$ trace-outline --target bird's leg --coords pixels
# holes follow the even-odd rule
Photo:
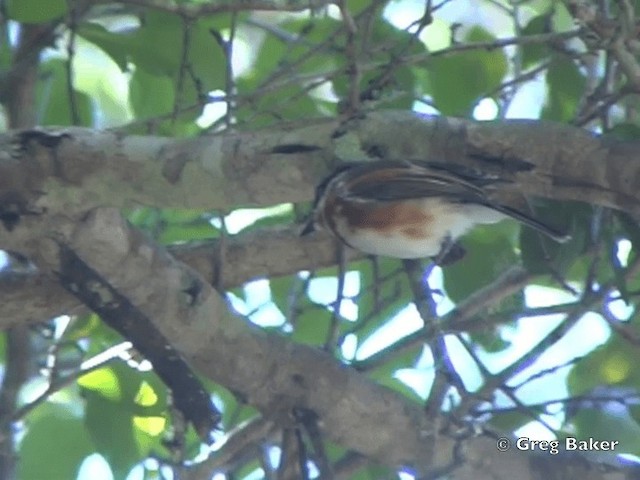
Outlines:
[[[441,245],[441,249],[437,256],[433,257],[433,262],[434,266],[445,266],[450,265],[462,259],[466,255],[466,250],[459,243],[452,240],[450,236],[447,236]]]
[[[437,256],[432,257],[432,261],[425,269],[423,278],[424,278],[428,290],[432,293],[434,293],[429,286],[429,279],[435,268],[450,265],[462,259],[466,253],[466,250],[458,243],[452,240],[448,235],[443,242],[440,251]]]

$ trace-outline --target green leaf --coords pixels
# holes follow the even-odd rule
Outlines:
[[[479,227],[463,238],[460,242],[466,251],[465,257],[455,263],[444,268],[444,283],[446,291],[452,300],[457,303],[465,299],[470,295],[497,278],[508,268],[518,262],[518,258],[508,234],[509,225],[494,225],[486,227]],[[475,272],[471,276],[468,272]]]
[[[296,343],[319,346],[324,345],[328,335],[331,324],[332,313],[325,308],[321,307],[312,308],[308,307],[294,319],[294,330],[291,339]]]
[[[237,114],[240,123],[249,122],[251,129],[268,126],[273,124],[274,120],[282,121],[287,120],[298,120],[307,119],[319,116],[322,112],[319,109],[320,102],[316,100],[309,95],[302,89],[289,87],[260,95],[256,101],[248,105],[243,105],[238,109]],[[243,81],[238,82],[239,91],[242,90],[241,85]]]
[[[535,217],[570,234],[571,238],[568,242],[561,244],[529,228],[521,229],[520,242],[521,254],[523,263],[530,272],[536,274],[546,274],[552,270],[561,274],[569,270],[583,253],[588,243],[588,235],[592,212],[592,208],[587,205],[568,202],[538,202],[535,209]],[[571,278],[582,278],[583,270],[579,269],[570,273]]]
[[[293,292],[294,287],[301,282],[295,275],[289,275],[285,276],[271,278],[269,282],[271,294],[271,299],[281,312],[282,312],[286,317],[290,309],[290,298]],[[301,304],[300,308],[304,308]]]
[[[603,138],[607,138],[611,137],[620,140],[632,140],[640,138],[640,126],[632,123],[621,123],[616,125],[603,135]]]
[[[66,0],[7,0],[6,7],[7,14],[10,19],[23,23],[42,23],[59,18],[66,14],[68,8]]]
[[[395,26],[390,23],[382,16],[377,16],[373,25],[371,39],[372,44],[379,48],[373,48],[375,52],[374,59],[380,61],[385,61],[394,60],[399,55],[415,55],[425,53],[426,49],[423,43],[415,38],[413,33]]]
[[[384,386],[401,394],[405,397],[417,404],[421,405],[424,404],[424,399],[417,394],[414,389],[410,387],[406,384],[398,379],[394,377],[388,377],[379,380],[378,383]]]
[[[371,336],[376,333],[387,320],[413,301],[411,290],[407,277],[400,261],[382,257],[378,257],[372,260],[369,259],[351,263],[350,268],[360,272],[361,292],[358,298],[359,316],[357,322],[351,324],[349,331],[357,335],[359,346]]]
[[[157,75],[151,74],[141,69],[137,69],[133,75],[130,82],[129,99],[137,118],[142,119],[152,118],[170,113],[173,111],[176,95],[174,83],[170,77],[163,75]]]
[[[217,42],[211,31],[215,29],[217,24],[213,19],[202,18],[189,29],[190,35],[186,61],[195,80],[191,79],[187,72],[183,72],[184,76],[183,82],[190,86],[195,94],[206,94],[212,90],[225,88],[226,78],[226,60],[222,48]],[[193,96],[194,100],[198,97]]]
[[[235,410],[231,410],[228,416],[226,413],[223,421],[226,428],[230,429],[238,426],[243,424],[248,421],[255,418],[259,415],[258,411],[254,408],[246,404],[237,404],[237,408]]]
[[[383,82],[380,84],[380,73],[377,71],[367,72],[363,74],[360,84],[360,93],[366,93],[376,101],[376,108],[399,109],[409,109],[413,104],[416,94],[416,80],[413,67],[400,65],[392,69],[392,71],[384,76]],[[352,80],[350,76],[346,75],[340,75],[333,82],[335,93],[342,98],[347,98]]]
[[[621,230],[626,237],[631,241],[632,247],[630,255],[633,259],[633,255],[640,251],[640,227],[633,216],[625,212],[615,212],[617,220],[621,227]]]
[[[469,116],[476,102],[499,86],[507,72],[508,66],[506,57],[503,50],[496,49],[491,51],[481,50],[468,51],[432,58],[429,63],[429,77],[430,91],[436,107],[445,115]],[[473,27],[466,37],[464,42],[483,42],[497,40],[494,36],[480,27]]]
[[[111,467],[116,478],[125,478],[130,469],[153,450],[162,452],[161,434],[166,426],[167,407],[168,403],[166,388],[154,372],[141,372],[131,368],[123,362],[114,362],[109,366],[81,378],[80,385],[83,389],[85,400],[85,425],[92,438],[98,452],[103,455]]]
[[[490,353],[495,353],[503,351],[511,345],[511,342],[504,340],[500,334],[500,329],[490,329],[492,330],[475,331],[471,332],[470,336],[473,342],[482,346],[484,350]],[[524,296],[520,295],[521,299]]]
[[[224,88],[226,72],[224,55],[214,36],[209,30],[219,23],[209,18],[202,18],[192,24],[187,24],[179,16],[153,10],[145,15],[141,26],[124,41],[101,28],[86,26],[82,34],[102,48],[123,68],[128,60],[136,65],[130,85],[130,102],[138,118],[152,118],[168,114],[176,110],[182,113],[156,126],[159,132],[170,135],[192,135],[200,131],[194,122],[202,112],[197,106],[202,105],[208,91]],[[186,107],[192,107],[182,111]]]
[[[178,209],[170,208],[168,209],[162,209],[160,213],[162,221],[168,224],[177,224],[175,225],[187,224],[198,221],[204,218],[208,219],[210,215],[210,211],[199,209]]]
[[[521,46],[522,56],[522,64],[523,68],[528,68],[536,64],[549,57],[552,51],[547,43],[526,43]],[[541,15],[532,18],[522,31],[522,37],[526,39],[526,36],[552,32],[552,9],[550,11]]]
[[[497,430],[503,432],[512,432],[517,429],[530,422],[531,422],[531,415],[518,411],[510,411],[502,413],[498,412],[493,415],[489,423]]]
[[[6,342],[7,344],[6,337],[6,332],[2,332],[2,334],[0,334],[0,359],[4,359],[0,361],[0,365],[4,367],[4,363],[6,360]]]
[[[253,460],[244,462],[238,467],[231,471],[229,476],[233,479],[260,478],[265,478],[258,473],[262,471],[262,464],[257,460]]]
[[[142,454],[135,440],[133,424],[133,415],[124,408],[122,403],[113,402],[94,392],[88,391],[85,395],[86,400],[85,413],[85,424],[96,446],[97,452],[103,456],[109,464],[116,478],[124,478],[135,464],[141,460]]]
[[[47,402],[37,408],[37,414],[33,421],[27,420],[27,427],[26,434],[19,445],[18,479],[23,480],[43,479],[58,480],[64,480],[76,478],[80,465],[86,457],[94,452],[94,447],[81,419],[75,416],[62,405]]]
[[[614,440],[619,442],[614,451],[609,453],[612,460],[616,455],[622,453],[630,453],[634,455],[640,454],[640,446],[637,439],[640,438],[640,425],[629,416],[619,414],[619,412],[609,412],[606,410],[591,408],[582,408],[575,416],[572,420],[575,430],[572,431],[570,436],[578,441],[583,440],[588,440],[590,437],[596,440]]]
[[[354,363],[353,366],[359,370],[367,366],[368,363],[380,355],[385,355],[389,353],[387,360],[378,367],[369,372],[368,376],[378,382],[386,382],[390,381],[389,379],[393,378],[397,371],[401,369],[414,367],[422,355],[424,348],[422,344],[416,344],[410,348],[406,348],[399,352],[394,352],[394,346],[392,345],[380,352],[378,352],[364,361]]]
[[[133,36],[130,46],[132,61],[140,68],[152,75],[171,77],[175,82],[180,82],[179,75],[183,75],[182,86],[195,87],[187,71],[180,72],[182,66],[188,67],[201,86],[203,94],[216,88],[223,88],[225,79],[225,59],[220,47],[210,29],[219,27],[217,21],[205,17],[190,25],[186,24],[179,16],[159,11],[149,11],[144,17],[143,23]],[[188,38],[188,47],[185,53],[185,38]]]
[[[174,77],[179,71],[183,46],[185,23],[179,16],[164,12],[150,11],[144,16],[140,28],[135,31],[130,42],[130,52],[134,63],[140,68],[153,75]]]
[[[372,0],[347,0],[346,3],[347,8],[353,17],[354,16],[360,13],[364,10],[372,5]]]
[[[65,61],[58,59],[53,59],[41,64],[40,68],[41,74],[41,79],[38,83],[37,94],[37,99],[39,123],[43,125],[51,125],[64,126],[73,125],[73,122]],[[93,113],[92,102],[86,94],[74,90],[73,94],[79,118],[78,126],[90,126],[93,122]]]
[[[78,28],[76,33],[104,51],[119,66],[122,71],[126,71],[127,67],[127,62],[130,56],[129,53],[131,47],[132,35],[125,33],[114,33],[107,30],[104,26],[90,22],[83,22]]]
[[[410,109],[416,97],[423,95],[418,86],[416,72],[421,70],[413,66],[408,66],[397,60],[405,56],[425,54],[425,45],[416,39],[413,34],[403,29],[397,28],[382,17],[376,17],[369,40],[371,47],[370,61],[377,63],[380,67],[369,71],[364,69],[359,87],[361,96],[366,99],[376,100],[376,108]],[[335,93],[343,99],[347,98],[352,82],[352,75],[347,71],[335,78],[333,84]]]
[[[0,69],[4,72],[8,72],[11,66],[13,55],[11,44],[11,36],[8,28],[5,28],[3,32],[0,35]]]
[[[547,77],[548,91],[547,100],[541,114],[541,118],[565,122],[570,121],[574,117],[579,101],[583,95],[586,84],[585,78],[572,59],[564,56],[556,55],[550,64],[547,70]]]
[[[87,373],[77,379],[78,385],[86,389],[98,392],[105,398],[113,401],[117,401],[121,400],[122,396],[117,376],[112,368],[104,367]]]
[[[315,48],[329,38],[334,38],[342,27],[342,23],[330,17],[315,19],[292,20],[281,23],[279,27],[291,34],[291,39],[286,42],[274,35],[267,36],[261,46],[254,67],[246,80],[249,80],[248,86],[253,90],[264,80],[273,74],[275,69],[289,65],[295,65],[295,72],[314,74],[328,72],[343,62],[343,58],[336,49],[328,50]]]
[[[83,339],[93,335],[99,336],[101,332],[100,327],[102,323],[97,314],[87,314],[78,317],[72,321],[69,327],[64,331],[64,338],[67,342],[71,343],[81,339]]]
[[[618,385],[631,386],[636,390],[640,385],[640,373],[636,367],[637,361],[637,348],[619,337],[611,337],[607,342],[597,348],[573,367],[567,379],[567,386],[572,395],[577,396],[585,394],[602,385]]]
[[[293,208],[290,208],[285,210],[266,215],[257,219],[252,223],[241,229],[237,233],[263,230],[269,228],[284,225],[290,225],[296,221],[295,212]]]
[[[180,225],[178,224],[173,224],[165,226],[157,239],[163,244],[172,244],[180,242],[198,241],[211,239],[219,237],[219,231],[213,227],[207,219],[202,218],[200,220]]]

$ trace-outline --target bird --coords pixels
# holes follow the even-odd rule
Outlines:
[[[502,180],[454,164],[432,163],[419,164],[406,161],[381,160],[377,161],[344,163],[318,184],[311,212],[300,233],[306,235],[318,230],[326,230],[344,244],[367,254],[403,259],[436,258],[444,256],[457,239],[479,224],[493,224],[510,217],[558,242],[565,242],[571,237],[511,206],[492,200],[489,195],[494,186]]]

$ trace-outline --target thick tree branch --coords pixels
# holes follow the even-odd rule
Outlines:
[[[552,199],[582,201],[640,213],[640,142],[606,142],[577,128],[553,123],[530,121],[478,122],[421,116],[408,112],[385,111],[345,123],[329,121],[284,130],[230,134],[175,141],[166,138],[127,136],[81,129],[34,131],[11,133],[0,137],[0,197],[3,209],[12,208],[33,213],[42,211],[71,213],[102,205],[121,206],[139,203],[161,207],[229,209],[244,205],[271,205],[286,202],[298,202],[312,198],[314,185],[333,165],[343,161],[383,159],[456,163],[492,172],[511,182],[504,189]],[[0,245],[20,243],[19,229],[15,230],[12,241],[4,234],[0,234]]]
[[[317,269],[335,265],[337,257],[335,241],[325,234],[301,238],[297,226],[285,229],[257,231],[227,238],[225,248],[225,264],[234,268],[225,268],[220,285],[226,290],[240,286],[251,280],[289,275],[305,269]],[[38,271],[13,273],[8,270],[0,273],[0,329],[5,329],[13,325],[35,323],[66,314],[78,314],[87,310],[54,279]],[[211,283],[219,275],[216,254],[220,246],[218,239],[196,245],[181,245],[168,248],[171,254],[194,269]],[[360,253],[350,250],[346,252],[348,260],[363,257]]]
[[[156,373],[172,391],[173,404],[194,427],[203,441],[208,442],[221,417],[220,413],[212,404],[209,394],[181,356],[172,346],[169,340],[163,337],[155,327],[152,320],[130,302],[126,296],[111,285],[108,279],[103,278],[64,244],[60,244],[59,269],[57,276],[67,291],[75,296],[99,315],[102,320],[121,334],[132,341],[137,350],[152,362]],[[196,282],[183,291],[187,294],[199,291],[200,286]]]
[[[42,239],[43,261],[54,272],[60,270],[65,258],[57,246],[62,242],[116,290],[127,293],[128,301],[139,311],[153,320],[162,335],[171,339],[175,348],[204,375],[230,389],[240,398],[260,409],[266,417],[284,426],[293,424],[293,408],[303,408],[315,412],[319,417],[325,434],[339,443],[389,465],[412,465],[421,471],[449,461],[453,447],[452,440],[439,437],[436,451],[434,426],[428,423],[419,406],[410,403],[398,394],[376,384],[353,370],[346,368],[326,353],[293,343],[282,337],[268,334],[244,321],[230,312],[226,303],[196,272],[176,261],[165,251],[152,244],[138,231],[129,226],[115,209],[97,209],[70,228],[61,225],[55,236],[57,241]],[[200,285],[197,291],[188,287],[194,284]]]

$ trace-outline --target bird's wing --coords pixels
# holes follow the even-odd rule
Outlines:
[[[488,197],[487,192],[491,185],[499,180],[481,176],[475,177],[470,174],[458,174],[443,168],[422,167],[418,165],[400,162],[375,162],[351,167],[344,172],[337,187],[338,195],[346,199],[358,199],[364,201],[396,201],[434,197],[441,197],[455,203],[473,203],[486,206],[511,217],[539,231],[560,242],[565,242],[570,238],[567,234],[549,226],[527,214],[507,205],[494,202]]]
[[[434,197],[444,197],[456,202],[465,203],[469,202],[487,205],[491,204],[482,188],[462,176],[442,170],[397,162],[376,162],[374,163],[354,166],[345,173],[342,184],[338,186],[342,196],[365,200],[388,201]]]

